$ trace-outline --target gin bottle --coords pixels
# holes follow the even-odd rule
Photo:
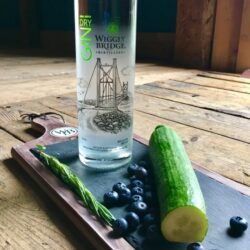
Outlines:
[[[78,111],[79,145],[79,157],[84,166],[92,169],[103,170],[108,170],[117,168],[125,165],[130,162],[132,151],[133,109],[135,65],[136,16],[137,4],[137,0],[75,0],[75,24],[76,46],[76,61],[78,84],[77,89]]]

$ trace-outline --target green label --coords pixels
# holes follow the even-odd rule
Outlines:
[[[86,61],[90,61],[92,58],[93,57],[92,50],[91,45],[92,47],[92,41],[90,37],[90,33],[92,32],[92,17],[88,15],[80,15],[80,21],[79,19],[80,29],[80,42],[82,46],[80,51],[82,60]]]

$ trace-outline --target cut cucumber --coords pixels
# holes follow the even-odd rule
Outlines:
[[[194,242],[200,242],[204,240],[208,230],[208,220],[206,214],[205,204],[203,196],[196,176],[190,161],[180,138],[172,129],[162,125],[156,127],[155,131],[152,133],[149,144],[150,155],[152,160],[154,177],[156,185],[160,208],[161,216],[161,229],[162,233],[167,240],[175,242],[185,242],[189,243]]]

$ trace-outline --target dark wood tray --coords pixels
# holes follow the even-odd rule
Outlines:
[[[50,117],[45,119],[37,118],[32,122],[32,127],[36,130],[44,132],[43,136],[33,141],[13,147],[12,151],[12,155],[20,164],[23,168],[51,198],[72,222],[92,243],[98,249],[120,249],[125,250],[137,247],[143,249],[155,249],[155,244],[151,244],[144,240],[143,232],[136,232],[126,238],[115,239],[110,235],[111,229],[102,225],[80,204],[77,196],[70,190],[46,167],[32,154],[31,149],[38,144],[48,145],[47,152],[58,157],[62,161],[69,165],[74,172],[82,179],[87,186],[96,196],[100,201],[104,192],[108,191],[112,188],[110,185],[119,179],[128,182],[127,178],[125,177],[126,169],[122,168],[113,172],[99,173],[94,174],[82,167],[77,157],[77,138],[74,129],[66,129],[66,134],[50,133],[56,128],[70,127],[54,117]],[[248,250],[250,245],[250,236],[247,231],[242,237],[234,238],[227,233],[229,217],[236,215],[242,215],[250,221],[250,189],[242,185],[225,178],[217,174],[213,173],[193,164],[197,174],[206,202],[208,215],[210,223],[209,233],[204,243],[206,250]],[[147,141],[134,135],[133,161],[148,160],[147,147]],[[182,250],[186,249],[186,244],[175,244],[161,241],[157,243],[157,249],[172,250]],[[115,216],[122,216],[125,212],[124,208],[116,208],[111,210]]]

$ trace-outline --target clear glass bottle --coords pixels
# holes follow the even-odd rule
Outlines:
[[[76,46],[76,58],[78,85],[77,87],[78,109],[79,145],[79,156],[81,161],[85,166],[93,169],[108,170],[120,167],[124,165],[130,161],[132,152],[133,122],[133,109],[135,66],[136,15],[137,7],[137,0],[75,0],[75,24]]]

